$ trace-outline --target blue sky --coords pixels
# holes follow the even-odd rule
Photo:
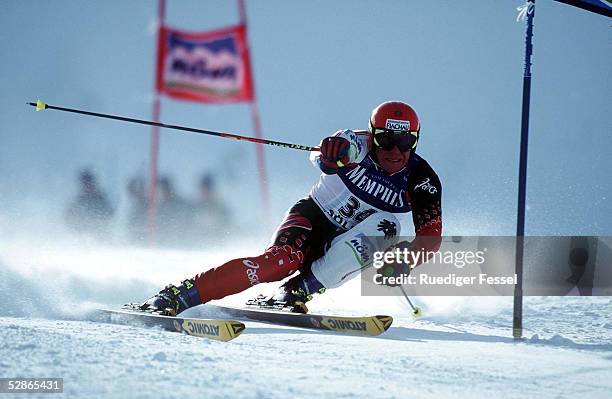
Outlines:
[[[339,128],[366,128],[370,110],[384,100],[399,99],[412,104],[422,119],[422,134],[418,152],[429,161],[442,179],[445,228],[447,234],[514,234],[515,226],[525,23],[516,22],[518,1],[303,1],[246,1],[252,62],[264,138],[313,145]],[[97,171],[104,188],[120,210],[127,208],[125,187],[128,177],[147,172],[150,128],[53,112],[37,113],[23,103],[41,98],[51,104],[150,119],[155,51],[156,1],[42,2],[5,0],[0,3],[0,80],[0,200],[4,203],[0,224],[8,225],[18,218],[30,218],[56,224],[66,203],[76,194],[75,171],[86,165]],[[540,0],[536,6],[526,233],[612,235],[612,141],[610,68],[611,62],[610,19],[553,1]],[[219,172],[219,185],[229,205],[247,229],[260,230],[262,213],[253,144],[162,130],[160,170],[176,179],[179,191],[186,197],[194,197],[196,182],[203,171]],[[270,147],[266,151],[274,226],[294,201],[307,194],[319,173],[309,162],[307,153]],[[163,122],[250,135],[253,131],[248,104],[216,106],[162,99]],[[181,29],[205,31],[236,23],[239,15],[234,1],[167,1],[167,24]]]

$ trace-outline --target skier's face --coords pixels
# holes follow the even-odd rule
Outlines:
[[[398,146],[394,146],[391,150],[385,150],[377,146],[375,150],[377,159],[380,166],[389,174],[393,174],[398,172],[403,169],[406,165],[410,156],[410,151],[403,152],[399,150]]]

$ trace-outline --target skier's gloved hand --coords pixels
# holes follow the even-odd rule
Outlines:
[[[350,142],[345,138],[337,136],[330,136],[332,137],[327,137],[320,142],[320,149],[321,155],[320,160],[327,168],[334,169],[348,165],[350,161],[349,151],[350,147]]]
[[[383,266],[379,268],[376,272],[378,276],[376,281],[382,281],[385,285],[393,287],[400,285],[396,283],[390,283],[387,279],[383,279],[380,277],[394,277],[396,278],[403,274],[407,277],[410,273],[411,269],[410,262],[414,262],[409,253],[408,258],[401,257],[402,262],[397,262],[397,258],[390,262],[385,262]],[[388,247],[384,252],[394,252],[398,250],[402,252],[410,249],[411,243],[408,241],[401,241]]]
[[[395,262],[385,263],[383,266],[377,270],[377,274],[381,277],[377,277],[376,281],[381,281],[385,285],[392,287],[396,287],[400,285],[397,281],[392,282],[385,278],[383,279],[382,277],[392,277],[396,278],[402,275],[406,277],[410,274],[411,269],[408,263],[402,262]]]

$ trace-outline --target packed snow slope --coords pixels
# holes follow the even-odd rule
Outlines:
[[[102,248],[77,245],[60,248],[25,242],[4,243],[0,257],[0,337],[0,377],[63,377],[64,393],[56,397],[150,398],[221,397],[268,398],[309,397],[443,398],[447,397],[498,398],[608,398],[612,389],[612,297],[542,297],[525,299],[525,342],[514,342],[511,337],[512,298],[475,297],[471,298],[414,298],[424,309],[424,318],[414,322],[402,298],[381,298],[361,297],[357,280],[319,297],[311,304],[312,313],[357,314],[391,314],[396,320],[388,332],[376,338],[361,338],[246,321],[247,331],[228,344],[159,330],[94,322],[90,313],[96,307],[117,307],[126,302],[143,300],[164,285],[216,265],[231,256],[251,254],[256,248],[245,248],[238,253],[221,248],[205,252],[186,252],[123,248]],[[238,305],[249,297],[274,287],[261,285],[219,303]],[[204,305],[188,312],[193,316],[214,317],[215,313]]]

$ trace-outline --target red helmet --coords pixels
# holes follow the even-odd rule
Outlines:
[[[377,106],[372,112],[369,123],[369,132],[373,135],[375,144],[377,142],[376,135],[381,133],[406,134],[413,136],[413,140],[416,139],[412,148],[415,149],[419,137],[420,125],[418,116],[413,108],[409,105],[403,102],[397,101],[387,101]]]

